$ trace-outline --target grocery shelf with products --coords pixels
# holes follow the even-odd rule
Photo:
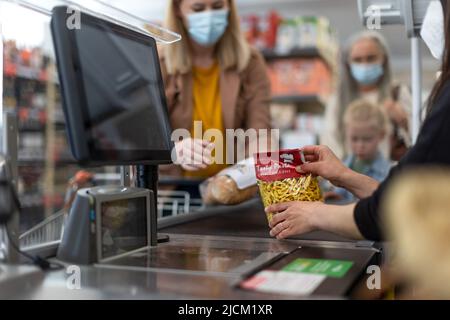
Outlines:
[[[272,97],[271,113],[274,127],[281,129],[281,143],[283,147],[290,147],[295,145],[289,141],[302,141],[308,144],[317,143],[321,128],[297,126],[306,118],[317,119],[318,126],[323,122],[321,117],[324,113],[328,99],[334,88],[337,71],[338,40],[327,18],[318,16],[300,16],[292,18],[283,18],[277,12],[273,11],[264,16],[250,15],[242,19],[247,38],[252,45],[260,49],[267,62],[269,76],[271,81]]]
[[[4,76],[35,81],[40,83],[44,83],[51,79],[51,81],[56,82],[56,75],[48,73],[47,67],[51,59],[45,55],[40,47],[31,48],[19,48],[14,40],[6,40],[3,45],[4,63],[3,68]]]
[[[324,110],[326,102],[326,98],[320,97],[322,96],[311,94],[313,95],[282,95],[272,96],[272,102],[275,103],[284,104],[282,103],[288,104],[293,103],[297,105],[299,112],[322,113]]]
[[[19,48],[15,41],[8,40],[4,41],[3,50],[4,67],[3,74],[3,100],[5,109],[11,110],[17,115],[18,125],[18,183],[19,197],[22,208],[20,223],[21,232],[29,229],[48,216],[63,208],[68,181],[80,170],[70,152],[65,130],[65,123],[61,103],[57,75],[53,68],[54,62],[50,57],[45,56],[40,48]],[[104,172],[101,168],[93,171]]]
[[[301,47],[295,47],[286,52],[280,53],[275,49],[262,49],[261,51],[264,57],[269,64],[274,60],[287,59],[299,59],[318,58],[323,60],[331,70],[334,70],[336,66],[336,52],[329,48],[322,48],[318,46],[312,45],[311,46]]]

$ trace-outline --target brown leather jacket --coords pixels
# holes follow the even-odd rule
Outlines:
[[[270,90],[270,82],[267,74],[265,61],[261,54],[253,48],[248,67],[243,71],[239,73],[235,70],[221,70],[220,86],[222,102],[224,129],[236,129],[240,128],[246,130],[250,128],[259,129],[270,129],[270,112],[269,107],[271,95]],[[173,130],[180,128],[190,130],[193,123],[192,119],[193,105],[193,81],[191,72],[184,74],[169,75],[166,71],[164,57],[161,57],[161,69],[164,82],[170,121]],[[180,166],[170,165],[168,166],[161,166],[161,175],[179,176],[183,175]]]

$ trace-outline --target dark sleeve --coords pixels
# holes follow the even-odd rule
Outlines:
[[[383,222],[380,208],[385,193],[389,191],[389,187],[393,179],[402,172],[411,168],[423,166],[450,166],[450,81],[444,88],[441,95],[433,107],[432,111],[427,118],[423,125],[416,144],[405,156],[396,167],[391,170],[388,176],[380,185],[373,195],[365,199],[360,200],[357,204],[354,211],[354,216],[355,222],[361,233],[366,239],[377,241],[383,240]]]

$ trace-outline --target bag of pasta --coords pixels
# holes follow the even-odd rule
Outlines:
[[[254,155],[257,181],[264,207],[274,204],[279,203],[295,201],[322,201],[322,196],[317,177],[314,177],[310,174],[301,174],[296,171],[296,167],[305,163],[303,152],[299,149],[293,149],[269,153],[259,153]],[[273,214],[267,213],[267,218],[270,223]]]

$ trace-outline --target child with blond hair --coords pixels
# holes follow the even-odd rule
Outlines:
[[[344,115],[344,121],[346,143],[350,153],[344,160],[345,165],[355,171],[373,178],[381,182],[386,178],[391,166],[390,162],[384,157],[380,150],[380,146],[386,134],[387,126],[387,120],[384,111],[378,106],[366,100],[355,100],[347,109]],[[325,199],[335,201],[341,204],[354,202],[358,199],[345,189],[338,188],[326,193],[325,194]]]

